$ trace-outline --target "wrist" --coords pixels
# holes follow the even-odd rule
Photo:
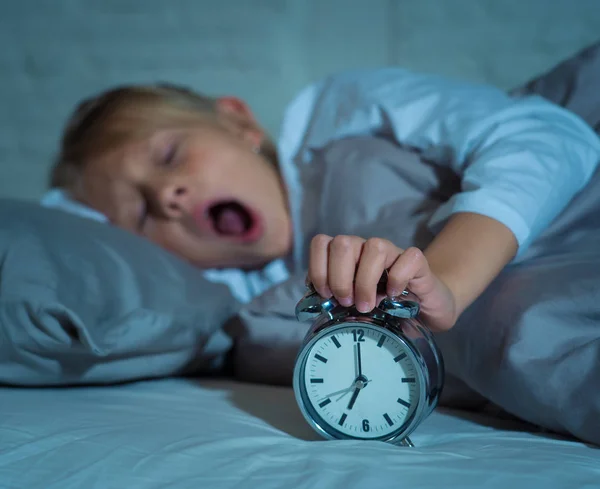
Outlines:
[[[431,270],[439,281],[444,289],[445,289],[448,302],[451,306],[452,327],[458,320],[458,319],[467,307],[469,304],[460,289],[460,284],[453,280],[452,276],[446,276],[441,273],[436,273],[435,270]]]
[[[431,271],[447,289],[455,308],[455,321],[481,294],[516,253],[517,245],[513,234],[502,224],[490,218],[474,214],[455,214],[428,247],[423,251]]]

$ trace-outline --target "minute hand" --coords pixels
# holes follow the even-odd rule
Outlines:
[[[357,343],[357,354],[358,372],[358,376],[359,378],[362,377],[362,367],[361,354],[361,350],[360,343]]]

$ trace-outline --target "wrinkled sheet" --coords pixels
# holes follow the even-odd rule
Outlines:
[[[600,445],[600,250],[600,175],[599,171],[589,184],[520,259],[508,267],[464,314],[451,332],[436,336],[445,360],[448,377],[441,403],[447,406],[476,408],[493,403],[503,410],[538,426]],[[234,357],[237,378],[257,382],[289,385],[296,354],[307,329],[293,318],[294,306],[303,293],[309,239],[317,232],[387,238],[403,248],[413,245],[425,248],[436,231],[428,226],[429,218],[441,204],[458,189],[458,180],[415,154],[383,139],[360,137],[334,142],[316,152],[312,169],[301,173],[304,193],[302,220],[306,238],[303,261],[293,277],[268,292],[243,309],[238,319],[228,325],[228,331],[237,341]]]
[[[415,448],[399,448],[379,442],[321,441],[302,419],[290,388],[262,386],[215,380],[169,379],[120,386],[68,389],[0,389],[0,489],[219,489],[224,488],[297,489],[323,487],[328,489],[451,488],[504,489],[511,487],[534,489],[596,488],[600,479],[599,451],[584,444],[529,431],[529,426],[446,409],[437,410],[413,436]]]

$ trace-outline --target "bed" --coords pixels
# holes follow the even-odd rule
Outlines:
[[[252,309],[242,311],[246,326],[234,322],[222,329],[224,319],[237,312],[223,288],[207,283],[198,272],[148,243],[76,217],[40,209],[35,203],[45,188],[46,172],[58,133],[57,121],[77,99],[110,83],[167,76],[214,93],[228,90],[253,99],[257,112],[275,134],[283,105],[299,88],[329,72],[349,67],[394,64],[497,84],[517,96],[537,93],[574,111],[598,133],[600,129],[600,48],[597,31],[600,13],[595,2],[547,1],[478,2],[477,10],[468,2],[383,2],[338,0],[237,2],[211,4],[209,15],[194,2],[161,2],[57,2],[31,10],[27,1],[9,6],[0,18],[0,36],[8,47],[0,52],[0,65],[5,67],[0,101],[6,109],[0,117],[0,489],[373,488],[594,488],[600,485],[600,432],[598,395],[586,404],[566,395],[556,404],[549,392],[535,391],[531,402],[506,403],[519,417],[450,381],[447,394],[459,393],[454,401],[448,399],[410,436],[416,447],[397,447],[379,442],[325,441],[303,419],[289,384],[290,360],[304,331],[291,321],[279,347],[266,352],[260,333],[265,321],[290,315],[299,289]],[[597,360],[599,315],[581,337]],[[582,216],[576,212],[556,224],[557,235]],[[234,362],[230,356],[232,336],[245,346]],[[572,424],[558,423],[566,409],[578,409]],[[506,402],[506,393],[491,386],[488,395]],[[365,25],[382,26],[363,36],[356,35]],[[447,357],[451,369],[460,370],[457,358]],[[598,268],[581,261],[581,267],[597,274]],[[593,391],[598,377],[583,386]],[[263,371],[252,361],[263,357]],[[591,291],[598,276],[590,274]],[[547,34],[532,25],[548,26]]]
[[[306,424],[297,409],[291,389],[219,380],[181,378],[140,382],[123,386],[69,389],[3,389],[0,410],[0,488],[5,489],[113,489],[260,488],[264,489],[303,488],[438,488],[442,487],[499,489],[509,487],[525,487],[533,489],[576,488],[596,488],[600,479],[598,450],[579,442],[544,434],[525,424],[488,415],[441,409],[436,411],[413,436],[414,448],[399,448],[379,442],[323,442]]]

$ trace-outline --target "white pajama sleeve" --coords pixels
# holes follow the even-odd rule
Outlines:
[[[511,107],[498,112],[493,123],[488,126],[479,144],[475,145],[462,161],[453,164],[461,174],[461,191],[440,207],[429,223],[432,228],[439,228],[453,213],[468,212],[481,214],[493,218],[507,226],[516,237],[519,247],[518,256],[523,254],[530,245],[588,182],[600,162],[600,144],[595,134],[574,116],[538,98],[516,101]]]
[[[504,224],[514,233],[519,245],[519,255],[543,231],[590,179],[600,160],[600,140],[588,125],[576,115],[539,97],[513,99],[499,89],[425,74],[418,74],[396,68],[346,73],[330,79],[329,92],[336,95],[330,97],[328,115],[321,110],[321,125],[335,126],[336,136],[342,136],[368,132],[391,135],[402,145],[421,150],[427,158],[440,164],[452,167],[462,178],[461,192],[440,207],[429,224],[438,229],[453,213],[470,212],[489,216]],[[322,101],[327,106],[327,96]]]

